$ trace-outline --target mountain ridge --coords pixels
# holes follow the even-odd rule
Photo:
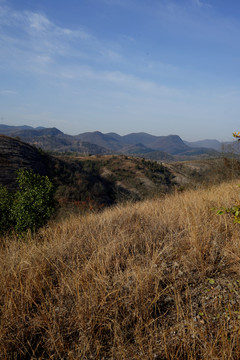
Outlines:
[[[208,146],[211,144],[218,144],[216,140],[205,140],[197,142],[187,142],[181,139],[180,135],[173,135],[162,136],[152,135],[145,132],[132,133],[124,135],[120,135],[116,133],[112,132],[105,134],[99,131],[87,132],[81,133],[77,135],[68,135],[56,128],[47,128],[41,127],[35,128],[26,125],[20,126],[12,126],[0,124],[0,133],[8,136],[17,137],[24,141],[48,151],[71,152],[98,154],[132,154],[136,156],[154,159],[154,154],[156,160],[161,160],[161,153],[163,160],[172,156],[176,160],[185,158],[200,157],[219,156],[217,150]],[[199,146],[205,144],[207,146]]]

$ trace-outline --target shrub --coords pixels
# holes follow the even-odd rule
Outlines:
[[[15,193],[14,200],[12,206],[11,213],[15,223],[15,230],[18,232],[22,232],[28,229],[32,231],[36,230],[40,227],[46,224],[46,223],[54,212],[53,187],[52,183],[47,176],[42,176],[38,174],[33,173],[33,171],[26,171],[22,170],[18,170],[17,181],[19,185],[19,190]]]
[[[228,213],[232,215],[234,219],[234,223],[239,223],[240,225],[240,204],[236,204],[238,205],[233,205],[233,206],[229,208],[221,207],[217,212],[218,215],[222,215],[223,214]],[[240,139],[240,132],[235,132],[231,135],[233,135],[233,137],[237,139],[239,143]]]
[[[54,191],[52,183],[47,176],[42,176],[31,171],[20,169],[17,174],[17,181],[19,188],[14,194],[10,194],[6,187],[0,186],[0,222],[1,232],[4,232],[13,228],[18,233],[22,233],[29,229],[29,230],[34,231],[47,223],[54,211]]]

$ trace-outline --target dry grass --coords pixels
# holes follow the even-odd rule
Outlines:
[[[216,216],[211,208],[236,203],[239,190],[236,184],[228,183],[205,190],[190,191],[132,205],[122,206],[107,210],[100,214],[91,214],[84,217],[73,216],[63,221],[51,224],[34,238],[30,237],[24,242],[9,238],[3,238],[0,253],[0,359],[108,359],[119,360],[156,359],[160,360],[181,359],[240,359],[240,353],[240,266],[240,225],[234,225],[228,216]]]

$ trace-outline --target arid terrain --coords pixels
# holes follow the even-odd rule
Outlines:
[[[3,359],[137,359],[240,359],[239,310],[240,286],[239,282],[240,240],[240,228],[229,215],[218,216],[213,209],[234,204],[239,200],[239,182],[233,181],[205,189],[191,190],[133,204],[119,205],[98,214],[91,213],[85,216],[73,215],[61,220],[51,222],[36,235],[28,235],[24,241],[20,241],[13,236],[6,236],[1,239],[0,258],[0,301],[1,307],[0,340],[0,350]]]

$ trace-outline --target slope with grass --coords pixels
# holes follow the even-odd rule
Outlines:
[[[151,200],[108,209],[99,214],[90,214],[83,217],[71,216],[64,220],[52,222],[33,237],[29,236],[21,243],[12,237],[1,238],[0,257],[0,351],[3,359],[138,359],[149,360],[192,359],[240,359],[240,282],[240,227],[228,216],[217,216],[212,209],[235,204],[239,197],[238,182],[230,182],[206,189],[192,190],[167,196],[163,199]]]
[[[222,182],[240,178],[240,161],[234,158],[220,157],[221,158],[205,159],[199,160],[185,161],[170,163],[164,163],[168,170],[173,174],[175,183],[181,186],[182,189],[187,188],[196,188],[196,187],[209,185],[218,184]]]

